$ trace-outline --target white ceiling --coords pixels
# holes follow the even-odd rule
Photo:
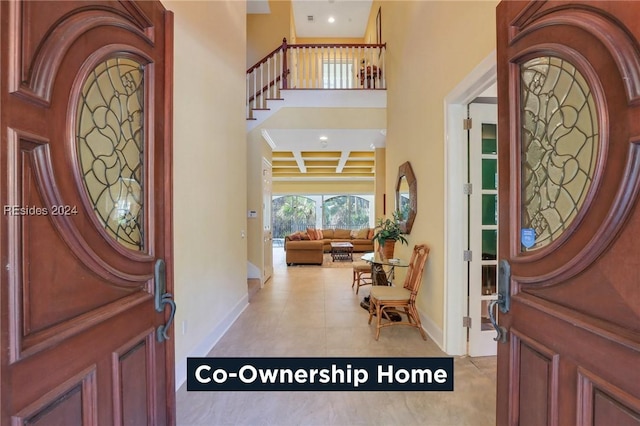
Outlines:
[[[261,132],[265,138],[271,145],[274,151],[296,151],[309,150],[318,151],[322,150],[333,151],[365,151],[385,147],[385,141],[386,129],[265,129]],[[319,138],[326,137],[324,141]]]
[[[372,6],[372,0],[292,0],[292,4],[297,37],[346,38],[363,38]],[[247,0],[247,14],[270,14],[269,0]],[[328,22],[330,16],[336,20],[332,23]],[[312,21],[308,20],[311,15]]]
[[[373,0],[293,0],[292,4],[297,37],[362,38],[365,32]],[[332,23],[327,22],[331,16],[336,20]],[[308,17],[314,17],[311,22]]]

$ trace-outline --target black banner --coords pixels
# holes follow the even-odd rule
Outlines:
[[[392,391],[454,391],[453,358],[187,358],[187,391]]]

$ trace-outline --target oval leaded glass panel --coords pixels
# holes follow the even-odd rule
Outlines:
[[[594,99],[588,83],[583,76],[571,63],[556,57],[540,57],[528,61],[521,65],[521,127],[522,161],[522,229],[533,229],[533,234],[529,231],[529,238],[523,237],[523,250],[535,250],[546,246],[558,239],[574,220],[585,200],[594,175],[599,141],[599,130]]]
[[[134,60],[125,58],[113,58],[100,63],[89,75],[83,86],[77,114],[77,148],[83,181],[97,217],[109,235],[125,247],[140,251],[144,250],[143,225],[143,143],[144,67]]]

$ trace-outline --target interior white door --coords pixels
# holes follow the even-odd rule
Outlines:
[[[469,329],[469,356],[488,356],[496,354],[496,343],[493,339],[496,334],[489,319],[488,310],[489,303],[496,298],[498,238],[498,206],[497,143],[497,104],[488,104],[473,103],[468,106],[472,125],[469,136],[469,175],[472,191],[469,197],[469,245],[472,255],[469,264],[469,315],[471,322]]]
[[[263,237],[264,251],[263,272],[262,283],[264,283],[271,278],[273,271],[273,249],[272,226],[272,217],[271,213],[272,203],[272,165],[267,159],[263,159],[262,173],[263,183]]]

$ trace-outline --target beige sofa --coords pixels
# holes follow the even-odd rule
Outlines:
[[[354,252],[369,252],[374,250],[374,243],[372,237],[372,232],[368,229],[353,231],[346,229],[322,230],[322,239],[311,239],[308,233],[300,232],[286,236],[284,245],[286,253],[286,261],[287,265],[296,264],[322,264],[323,257],[323,253],[331,251],[331,242],[350,242],[354,248]]]

